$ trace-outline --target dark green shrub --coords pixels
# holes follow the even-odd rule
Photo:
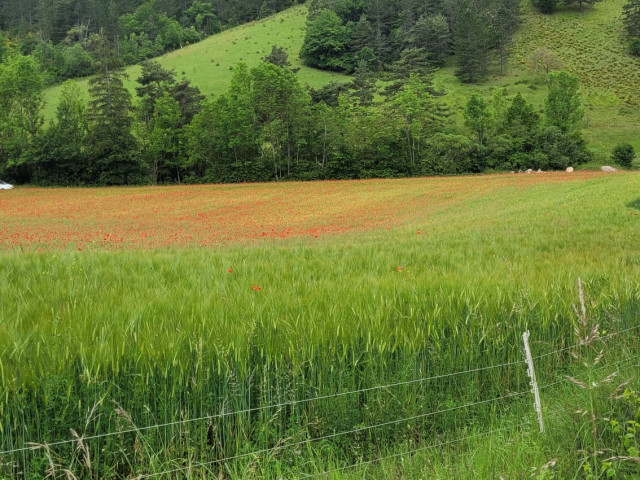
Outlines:
[[[635,153],[634,149],[632,145],[627,143],[621,143],[616,146],[613,151],[612,156],[612,160],[616,163],[623,167],[628,169],[631,168],[633,161],[635,157]]]
[[[533,5],[542,13],[549,14],[553,12],[558,4],[558,0],[532,0]]]

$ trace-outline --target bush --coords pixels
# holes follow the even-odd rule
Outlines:
[[[430,138],[426,156],[422,161],[421,170],[421,174],[426,175],[450,175],[470,172],[475,173],[482,171],[485,167],[481,158],[478,158],[478,146],[465,136],[441,133],[437,133]]]
[[[628,169],[632,167],[632,163],[635,157],[635,153],[634,149],[632,145],[627,143],[621,143],[616,146],[613,151],[612,156],[612,160],[616,163],[623,167]]]
[[[547,14],[553,13],[558,3],[558,0],[533,0],[533,5],[541,12]]]
[[[630,43],[629,45],[630,53],[635,56],[640,56],[640,38],[633,38]]]
[[[535,159],[537,168],[557,170],[563,170],[571,165],[579,165],[592,161],[593,154],[586,149],[586,143],[583,138],[576,134],[565,133],[559,127],[551,126],[542,130],[536,137],[536,150],[543,153],[545,155],[537,155]],[[546,164],[544,164],[544,159],[546,155]]]

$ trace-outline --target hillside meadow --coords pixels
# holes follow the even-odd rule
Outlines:
[[[637,173],[576,172],[361,181],[89,189],[18,188],[0,196],[0,315],[3,334],[0,338],[0,476],[14,478],[45,476],[50,459],[87,478],[204,478],[211,475],[233,478],[304,478],[332,467],[372,459],[398,445],[418,446],[449,438],[451,432],[471,434],[486,428],[507,428],[495,420],[506,416],[509,430],[532,415],[528,381],[522,361],[521,333],[530,329],[540,384],[549,386],[580,364],[570,357],[576,323],[577,277],[582,278],[589,318],[608,334],[637,327],[640,308],[640,178]],[[606,363],[637,356],[637,335],[623,337],[606,355]],[[82,436],[99,436],[82,444],[92,457],[89,466],[74,441],[32,451],[23,449],[27,442],[48,443],[73,439],[70,429]],[[491,438],[524,456],[528,439],[517,443],[505,433]],[[532,446],[525,462],[545,463],[545,442]],[[510,467],[485,459],[483,465],[496,475]],[[295,402],[350,391],[362,392],[313,402]],[[438,467],[457,478],[447,456]],[[376,386],[407,381],[407,385],[379,390]],[[469,370],[473,372],[455,377],[437,377]],[[451,413],[425,417],[434,410]]]
[[[478,85],[465,85],[454,79],[454,68],[446,68],[436,73],[434,85],[436,89],[447,94],[445,98],[462,125],[464,107],[469,96],[474,92],[483,93],[489,102],[495,89],[506,89],[509,95],[520,94],[542,112],[547,91],[544,74],[534,73],[530,70],[531,55],[539,48],[546,49],[556,56],[564,69],[578,76],[582,87],[581,93],[584,110],[583,134],[592,149],[599,154],[598,162],[607,164],[610,152],[619,142],[629,142],[635,146],[636,151],[640,150],[640,106],[637,91],[640,84],[640,59],[628,54],[621,19],[622,7],[626,0],[611,0],[586,7],[581,15],[577,5],[560,5],[557,12],[550,15],[541,14],[527,1],[523,2],[523,21],[515,35],[505,76],[495,71],[488,81]]]
[[[293,68],[299,68],[298,75],[300,82],[318,88],[332,81],[342,82],[350,80],[346,75],[309,68],[302,64],[298,54],[304,38],[307,9],[306,5],[299,5],[267,18],[231,28],[197,43],[155,58],[162,67],[175,71],[177,79],[185,77],[207,96],[224,93],[228,87],[236,64],[242,62],[251,67],[258,65],[271,51],[273,44],[286,50]],[[62,85],[57,85],[46,90],[44,113],[45,118],[53,118],[58,103]],[[136,80],[142,71],[138,64],[124,68],[128,78],[124,84],[135,97]],[[74,80],[85,93],[88,88],[88,79]]]
[[[586,8],[583,14],[579,13],[577,5],[562,6],[552,15],[542,15],[527,1],[523,2],[523,20],[515,36],[504,76],[499,73],[497,53],[489,80],[475,85],[463,84],[454,75],[455,68],[451,65],[437,71],[434,80],[434,89],[445,94],[442,98],[451,108],[457,123],[462,127],[464,106],[471,93],[479,92],[490,102],[494,89],[506,89],[510,97],[519,93],[542,112],[547,91],[544,75],[533,73],[528,69],[532,53],[539,48],[549,49],[561,62],[562,67],[580,78],[585,111],[583,135],[598,154],[597,163],[608,163],[611,150],[620,142],[629,142],[640,152],[640,107],[636,90],[640,80],[640,60],[627,54],[620,16],[625,0],[610,0]],[[299,57],[305,31],[307,10],[306,5],[299,5],[271,17],[227,30],[197,43],[156,58],[162,67],[175,70],[178,78],[185,76],[206,95],[217,95],[226,92],[236,63],[243,62],[251,67],[257,65],[270,51],[273,45],[281,46],[288,52],[292,67],[299,68],[298,77],[301,83],[318,88],[332,81],[347,82],[352,77],[304,66]],[[45,90],[44,118],[53,118],[61,90],[60,85]],[[125,68],[128,75],[127,86],[135,96],[135,81],[140,73],[139,65]],[[87,89],[88,79],[78,79],[83,92]]]

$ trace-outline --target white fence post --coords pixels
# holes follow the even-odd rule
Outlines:
[[[535,372],[533,360],[530,349],[529,342],[529,331],[523,332],[523,338],[526,361],[528,368],[527,372],[531,380],[532,392],[534,396],[534,408],[537,414],[540,432],[544,434],[544,424],[542,415],[541,402]]]

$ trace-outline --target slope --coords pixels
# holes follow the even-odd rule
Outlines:
[[[298,77],[302,83],[315,87],[321,86],[331,81],[345,81],[346,77],[340,74],[313,69],[303,65],[299,58],[299,53],[303,40],[306,21],[307,6],[299,5],[268,18],[233,28],[212,36],[200,42],[166,54],[156,59],[163,67],[175,70],[177,78],[186,77],[206,95],[223,93],[226,89],[233,73],[233,66],[242,61],[251,67],[257,65],[263,57],[269,54],[274,44],[286,49],[293,67],[300,67]],[[53,118],[62,86],[58,85],[48,89],[45,93],[46,103],[44,113],[46,118]],[[136,79],[140,73],[140,65],[126,67],[128,76],[127,87],[135,94]],[[75,80],[81,87],[83,91],[87,91],[88,79],[79,79]]]
[[[536,49],[545,48],[554,53],[562,62],[563,68],[578,76],[581,80],[583,102],[585,110],[583,134],[602,161],[609,161],[608,156],[614,146],[620,142],[630,142],[640,151],[640,59],[627,55],[621,20],[621,13],[625,0],[608,0],[586,8],[583,14],[579,13],[577,5],[561,7],[558,12],[551,15],[542,15],[532,7],[529,0],[523,0],[523,22],[514,39],[509,66],[505,75],[494,74],[487,82],[480,85],[466,85],[459,82],[454,75],[454,67],[444,68],[436,76],[436,88],[447,93],[446,98],[461,124],[464,106],[469,95],[473,92],[483,93],[489,100],[494,88],[505,88],[510,95],[520,93],[542,111],[546,94],[545,77],[529,71],[529,59]]]

